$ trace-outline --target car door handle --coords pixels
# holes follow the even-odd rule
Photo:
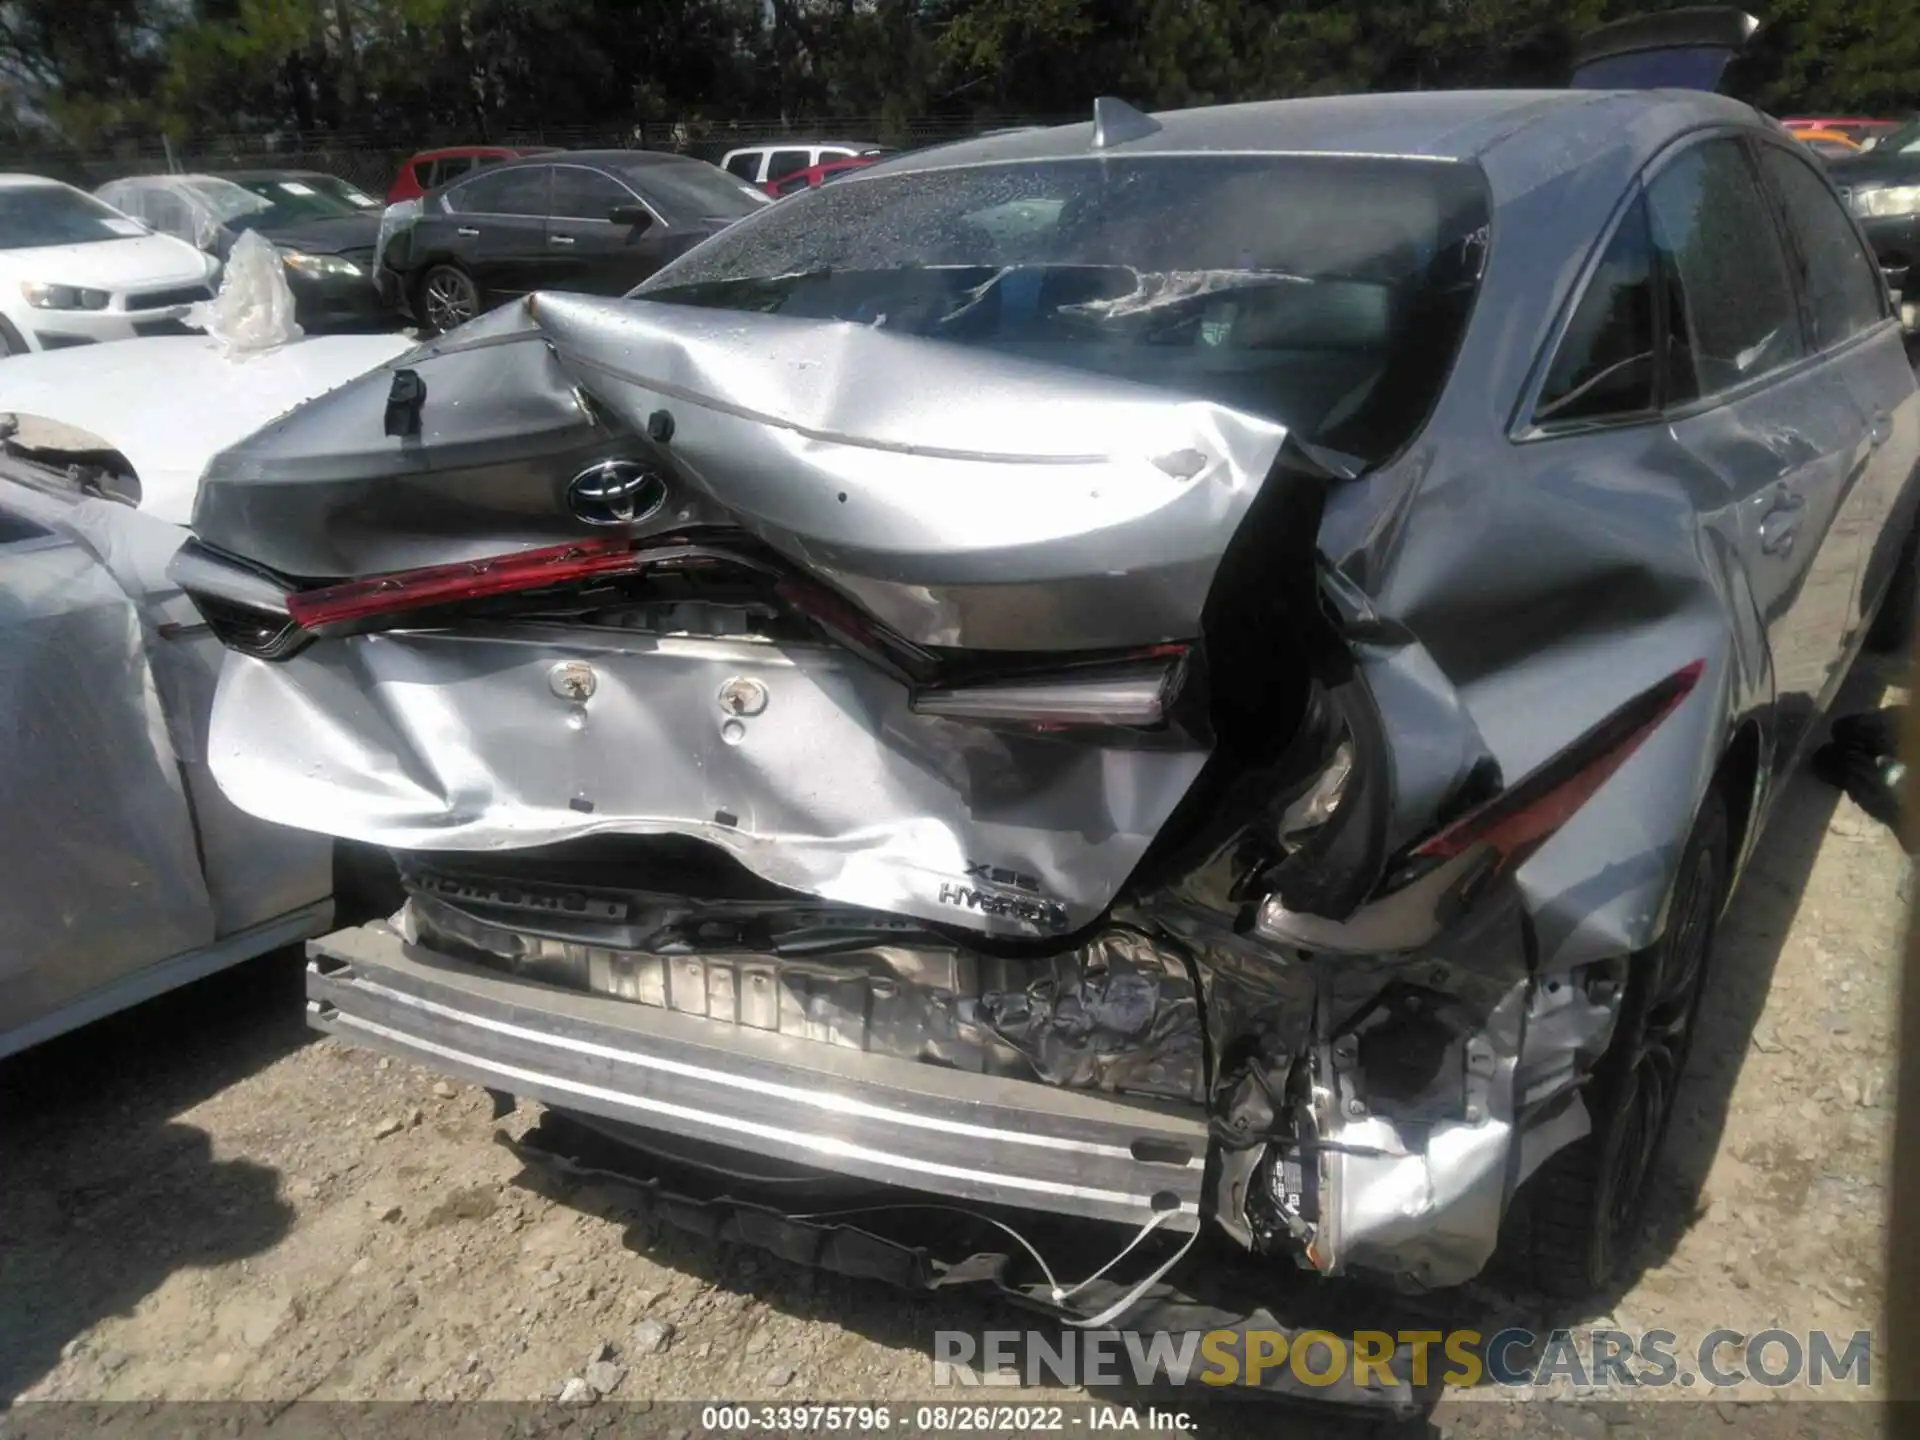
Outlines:
[[[551,244],[572,246],[575,242],[574,237],[566,235],[553,235],[549,237]]]
[[[1805,506],[1804,497],[1787,491],[1777,496],[1772,507],[1762,518],[1759,524],[1759,541],[1762,552],[1769,555],[1788,556],[1793,548]]]
[[[480,232],[477,228],[467,227],[463,226],[456,229],[456,234],[461,237],[474,238],[479,236]]]
[[[1877,448],[1885,444],[1892,436],[1894,427],[1891,415],[1884,411],[1876,411],[1870,419],[1870,435],[1872,445]]]

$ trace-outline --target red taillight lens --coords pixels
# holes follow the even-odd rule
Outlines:
[[[1413,858],[1434,861],[1453,858],[1477,846],[1487,846],[1507,865],[1518,864],[1562,827],[1690,694],[1705,672],[1705,660],[1696,660],[1637,695],[1517,783],[1466,814],[1412,849]]]
[[[286,596],[287,612],[298,625],[311,629],[411,610],[541,589],[586,579],[632,573],[648,563],[630,538],[582,541],[481,560],[392,573]]]

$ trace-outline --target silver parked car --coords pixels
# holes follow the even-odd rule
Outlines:
[[[326,838],[263,823],[226,801],[208,768],[204,736],[223,651],[165,571],[187,533],[98,483],[99,470],[10,451],[0,462],[0,714],[6,729],[0,772],[7,822],[0,830],[0,908],[6,939],[0,954],[0,1056],[8,1055],[213,971],[324,932],[334,919],[332,845]]]
[[[292,415],[213,462],[177,574],[232,648],[213,721],[213,763],[227,795],[254,814],[395,849],[410,893],[401,914],[315,943],[308,992],[318,1027],[729,1165],[735,1181],[777,1161],[946,1197],[1159,1231],[1135,1258],[1152,1278],[1205,1230],[1314,1271],[1449,1286],[1479,1273],[1523,1193],[1536,1275],[1570,1291],[1602,1285],[1622,1262],[1684,1065],[1716,923],[1787,773],[1875,615],[1912,520],[1920,399],[1880,275],[1814,159],[1748,107],[1704,93],[1589,91],[1360,95],[1146,115],[1103,101],[1092,124],[989,138],[890,161],[739,223],[619,300],[537,294]]]
[[[235,808],[215,782],[206,752],[208,721],[225,650],[166,572],[182,543],[205,457],[279,413],[407,349],[400,337],[310,339],[234,360],[205,338],[165,337],[16,357],[0,375],[0,655],[0,782],[8,819],[0,834],[0,1057],[222,968],[327,931],[341,914],[374,913],[387,897],[379,860],[311,833],[264,822]]]

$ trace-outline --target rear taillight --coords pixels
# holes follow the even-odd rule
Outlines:
[[[1636,695],[1521,780],[1475,808],[1412,848],[1413,861],[1446,861],[1477,847],[1486,847],[1504,868],[1519,864],[1565,824],[1693,691],[1705,671],[1705,660],[1696,660]]]
[[[1043,660],[1018,656],[1019,667],[984,671],[977,655],[958,664],[906,642],[836,592],[804,575],[783,574],[780,559],[743,548],[695,543],[683,537],[626,538],[615,535],[456,563],[388,573],[290,593],[284,583],[189,542],[174,565],[175,578],[194,599],[226,645],[264,659],[284,659],[318,635],[373,630],[435,611],[514,596],[538,597],[588,584],[710,570],[756,577],[768,599],[822,635],[875,662],[912,689],[912,709],[924,715],[1037,730],[1086,729],[1156,730],[1167,726],[1190,663],[1186,645],[1160,644],[1125,653]],[[548,613],[531,597],[526,613]],[[958,669],[968,678],[942,681]]]
[[[537,590],[588,580],[635,573],[660,557],[641,553],[638,542],[624,538],[582,541],[491,558],[393,573],[287,595],[286,611],[298,625],[307,629],[364,621],[403,612]]]
[[[1405,851],[1357,909],[1317,905],[1282,892],[1271,893],[1259,904],[1255,932],[1268,940],[1329,955],[1375,955],[1416,951],[1430,945],[1496,878],[1510,873],[1566,824],[1696,688],[1705,671],[1705,661],[1695,661],[1640,692],[1533,771]],[[1344,797],[1336,815],[1347,810]]]
[[[911,704],[917,713],[951,719],[1050,730],[1086,728],[1156,729],[1166,724],[1184,675],[1188,651],[1183,646],[1163,646],[1110,662],[1092,663],[1055,673],[992,679],[970,684],[917,690]]]

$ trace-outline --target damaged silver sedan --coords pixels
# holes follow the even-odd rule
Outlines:
[[[618,301],[546,293],[483,318],[296,412],[214,459],[175,575],[229,647],[209,748],[225,794],[259,817],[393,849],[409,896],[394,919],[314,942],[308,993],[313,1024],[746,1175],[777,1161],[971,1204],[1053,1212],[1185,1240],[1207,1231],[1313,1271],[1449,1287],[1481,1272],[1505,1229],[1548,1285],[1593,1288],[1621,1264],[1683,1066],[1716,921],[1785,773],[1877,610],[1910,525],[1920,401],[1878,271],[1817,167],[1750,108],[1706,95],[1589,91],[1349,97],[1144,116],[1104,101],[1091,125],[998,136],[893,160],[739,223]]]

